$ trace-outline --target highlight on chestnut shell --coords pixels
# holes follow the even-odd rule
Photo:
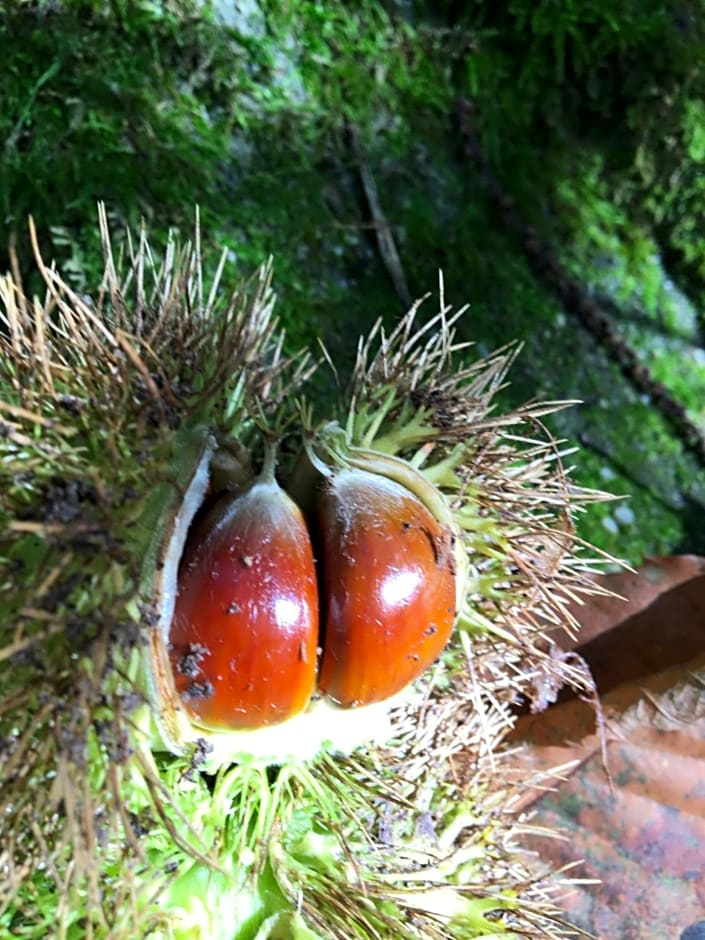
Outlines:
[[[396,482],[378,474],[353,468],[336,471],[326,480],[318,514],[322,552],[324,615],[324,639],[319,689],[333,701],[346,708],[389,699],[419,677],[441,654],[451,634],[456,615],[456,566],[452,531],[438,522],[416,496]]]
[[[319,614],[316,576],[310,537],[300,510],[275,481],[271,450],[261,475],[243,494],[223,495],[190,532],[179,566],[174,614],[168,637],[169,654],[177,693],[194,723],[213,730],[252,729],[283,722],[306,709],[315,685]]]

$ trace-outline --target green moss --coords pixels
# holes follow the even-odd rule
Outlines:
[[[453,120],[455,97],[472,97],[480,141],[502,186],[584,289],[596,295],[641,359],[699,423],[704,421],[705,364],[701,355],[705,280],[700,220],[705,213],[701,103],[705,94],[703,22],[697,12],[659,3],[520,0],[507,6],[485,3],[328,4],[263,0],[238,13],[210,3],[87,0],[54,4],[37,0],[9,6],[0,24],[2,114],[0,118],[0,203],[8,230],[16,235],[23,271],[31,270],[24,220],[29,212],[40,222],[40,242],[81,289],[94,280],[100,266],[94,207],[97,198],[109,201],[115,230],[145,216],[155,245],[163,243],[169,225],[189,232],[196,202],[208,239],[226,241],[243,273],[273,253],[280,314],[295,346],[324,338],[344,377],[355,356],[351,340],[381,315],[391,324],[402,308],[379,256],[374,227],[361,198],[358,168],[345,136],[346,122],[355,123],[414,297],[436,288],[438,269],[444,271],[447,300],[471,305],[460,332],[483,352],[518,337],[525,345],[505,397],[513,403],[535,396],[583,399],[587,405],[555,428],[589,449],[577,462],[581,482],[601,487],[607,465],[640,508],[636,525],[607,531],[599,510],[583,529],[601,545],[636,560],[643,551],[705,548],[701,537],[684,530],[682,507],[703,507],[699,468],[682,450],[672,430],[639,404],[596,340],[564,314],[549,284],[539,282],[526,264],[520,239],[506,227],[472,163],[463,154]],[[657,466],[667,459],[674,464],[670,475]]]

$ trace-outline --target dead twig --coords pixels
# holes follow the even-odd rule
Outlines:
[[[701,464],[705,465],[705,435],[689,417],[685,406],[675,398],[663,384],[654,378],[647,366],[642,363],[634,350],[617,331],[603,310],[568,273],[548,246],[542,242],[536,229],[524,221],[511,197],[507,194],[494,174],[485,155],[474,127],[473,118],[474,108],[470,101],[462,98],[457,104],[457,116],[466,156],[476,167],[491,197],[501,210],[506,226],[521,237],[525,255],[534,274],[549,284],[567,311],[577,317],[579,321],[606,349],[625,377],[637,389],[650,397],[652,405],[667,420],[686,449],[695,455]]]
[[[379,194],[375,180],[362,148],[356,128],[349,121],[346,126],[346,133],[349,145],[355,160],[365,202],[375,233],[377,245],[382,261],[397,294],[405,310],[412,306],[412,299],[399,253],[393,236],[391,227],[382,209]]]

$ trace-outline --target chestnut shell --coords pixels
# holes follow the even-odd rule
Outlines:
[[[322,692],[341,706],[349,708],[389,699],[419,677],[441,654],[451,634],[456,617],[456,565],[454,532],[435,518],[419,498],[394,480],[356,468],[337,472],[327,481],[319,513],[323,564],[324,632],[323,652],[319,686]]]
[[[329,698],[314,694],[305,710],[282,722],[251,729],[213,729],[194,721],[177,690],[168,645],[176,602],[177,575],[189,531],[212,486],[212,469],[219,445],[207,429],[194,428],[180,435],[175,448],[173,482],[163,485],[161,493],[154,493],[154,508],[150,515],[153,536],[145,559],[144,590],[151,589],[153,612],[148,613],[148,646],[135,665],[145,671],[144,680],[150,702],[140,722],[154,749],[162,748],[179,755],[195,749],[200,767],[211,772],[241,759],[267,765],[311,758],[323,748],[346,754],[362,743],[385,742],[391,735],[390,709],[414,696],[413,685],[387,700],[353,708],[341,708]],[[413,492],[419,483],[418,496],[448,531],[455,532],[451,513],[432,501],[441,495],[405,462],[370,452],[355,455],[372,473],[396,479]],[[466,585],[465,557],[461,539],[456,536],[456,607],[460,602]]]
[[[169,654],[178,694],[194,721],[212,729],[252,729],[283,721],[304,710],[314,690],[318,636],[318,596],[311,541],[300,510],[274,480],[254,483],[244,494],[223,496],[191,530],[179,568],[176,603],[169,635]]]

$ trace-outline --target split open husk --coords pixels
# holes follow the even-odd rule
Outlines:
[[[36,255],[47,289],[45,299],[29,300],[14,275],[0,281],[0,373],[2,560],[0,656],[7,666],[0,677],[0,928],[10,935],[34,937],[276,938],[574,936],[555,903],[562,881],[541,871],[520,845],[529,822],[515,811],[525,781],[516,777],[501,744],[520,699],[542,708],[564,682],[590,695],[590,679],[575,659],[556,656],[543,634],[548,627],[574,627],[566,606],[579,592],[595,590],[586,573],[594,563],[575,537],[575,515],[601,494],[583,492],[569,481],[560,450],[541,420],[561,403],[531,404],[504,415],[491,410],[516,350],[509,348],[476,363],[453,337],[461,315],[446,308],[422,324],[416,306],[388,336],[379,325],[362,341],[352,382],[336,414],[315,415],[305,403],[293,415],[286,404],[311,372],[309,359],[284,355],[266,266],[248,285],[226,292],[224,255],[210,284],[204,282],[200,236],[181,249],[172,241],[161,260],[141,232],[116,259],[102,211],[106,274],[89,302]],[[170,578],[194,512],[227,458],[243,469],[272,429],[283,438],[281,478],[293,495],[305,484],[307,448],[325,462],[345,460],[367,469],[412,468],[420,499],[440,500],[460,536],[466,568],[457,629],[444,655],[399,702],[384,703],[365,729],[361,709],[351,709],[347,744],[339,708],[329,733],[317,733],[307,747],[292,735],[256,749],[240,739],[221,748],[184,725],[170,705],[162,644],[170,607]],[[319,722],[317,703],[301,720]]]

